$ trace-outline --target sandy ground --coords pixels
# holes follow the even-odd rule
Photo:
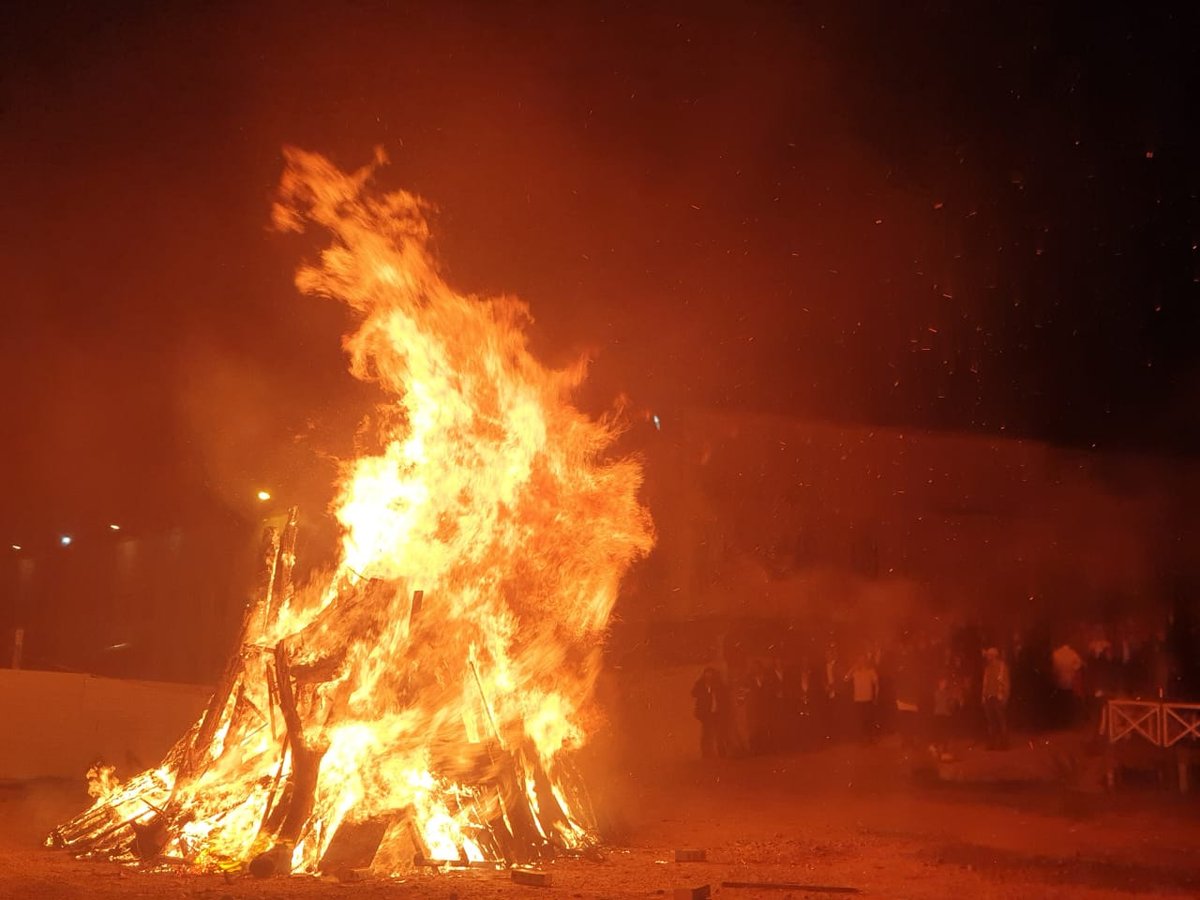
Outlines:
[[[866,896],[894,898],[1199,897],[1200,881],[1200,796],[1182,797],[1150,785],[1127,787],[1110,794],[1069,789],[1055,781],[1037,748],[967,758],[950,783],[921,774],[896,746],[836,747],[816,753],[742,761],[690,762],[612,775],[594,786],[597,799],[609,807],[613,844],[604,863],[562,860],[548,864],[551,887],[515,886],[504,872],[429,873],[405,880],[347,883],[307,877],[273,879],[141,873],[106,863],[81,862],[38,846],[48,829],[87,803],[78,787],[57,782],[0,786],[0,899],[45,900],[52,898],[344,898],[350,900],[415,897],[460,900],[488,897],[603,898],[671,896],[676,888],[709,885],[720,900],[793,900],[837,895],[795,888],[759,889],[721,887],[722,882],[782,882],[852,887]],[[674,848],[704,848],[707,862],[674,863]],[[1000,782],[979,783],[988,772],[1002,773]]]

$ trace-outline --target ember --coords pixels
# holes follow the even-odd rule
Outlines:
[[[530,355],[526,341],[527,308],[516,299],[463,296],[446,285],[430,252],[426,206],[409,193],[376,194],[369,185],[384,156],[357,172],[345,174],[319,156],[290,148],[273,220],[284,231],[318,224],[333,236],[318,262],[298,272],[300,290],[345,302],[362,320],[345,342],[355,376],[376,382],[392,399],[377,411],[378,450],[345,463],[334,511],[344,533],[340,563],[300,589],[293,584],[297,513],[264,540],[262,577],[245,612],[238,643],[204,715],[157,767],[117,784],[110,769],[91,772],[97,803],[50,835],[46,843],[92,857],[268,873],[329,870],[338,834],[371,834],[364,854],[376,873],[392,874],[421,863],[527,863],[558,852],[584,852],[597,841],[588,799],[568,753],[583,744],[595,717],[589,706],[605,631],[622,573],[652,545],[651,521],[637,499],[642,470],[634,460],[604,460],[615,425],[588,419],[568,402],[585,369],[547,370]]]

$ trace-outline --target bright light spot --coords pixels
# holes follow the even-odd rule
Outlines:
[[[261,501],[267,501],[271,499],[271,493],[265,490],[261,490],[257,492],[257,498]]]
[[[16,544],[12,544],[11,546],[13,551],[19,551],[22,549],[21,545]]]
[[[652,418],[653,423],[656,429],[657,430],[661,431],[661,422],[659,417],[656,413]]]
[[[60,544],[65,547],[71,545],[73,538],[69,535],[62,535],[60,538]]]
[[[115,532],[121,530],[121,527],[117,524],[109,524],[109,529]]]

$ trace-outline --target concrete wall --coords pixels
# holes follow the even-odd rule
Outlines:
[[[156,764],[180,736],[199,718],[211,689],[192,685],[110,679],[78,674],[5,669],[0,673],[0,780],[54,777],[83,779],[89,766],[99,758],[116,766],[119,778]]]
[[[103,521],[71,530],[73,542],[64,548],[53,534],[21,536],[22,550],[0,554],[0,665],[10,664],[16,628],[24,631],[22,667],[31,670],[89,672],[112,678],[204,683],[215,679],[231,649],[257,561],[260,529],[256,523],[225,517],[213,521],[200,518],[188,529],[140,530],[132,523],[116,533]]]

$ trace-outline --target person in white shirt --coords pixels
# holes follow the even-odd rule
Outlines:
[[[873,740],[875,728],[875,711],[879,687],[879,683],[877,671],[865,655],[860,655],[854,666],[844,678],[852,684],[852,694],[854,705],[860,724],[862,740],[867,741]]]
[[[1077,651],[1066,642],[1053,651],[1051,661],[1055,685],[1055,705],[1058,710],[1059,726],[1073,727],[1078,724],[1082,697],[1082,671],[1085,664]]]

